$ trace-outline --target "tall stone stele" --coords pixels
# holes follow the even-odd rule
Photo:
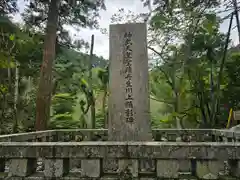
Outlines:
[[[122,24],[110,25],[110,63],[109,70],[110,74],[109,83],[109,89],[110,93],[109,98],[109,113],[108,136],[110,141],[151,141],[152,139],[150,116],[150,108],[148,86],[148,66],[147,43],[147,39],[146,37],[147,31],[145,23],[135,23],[131,24]]]

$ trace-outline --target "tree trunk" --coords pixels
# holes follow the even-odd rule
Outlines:
[[[8,74],[8,87],[10,92],[12,88],[11,89],[12,84],[11,80],[12,81],[11,69],[10,64],[10,59],[9,61],[9,67],[7,68]]]
[[[212,111],[211,119],[212,123],[211,123],[213,127],[215,125],[216,121],[216,116],[218,112],[219,108],[220,94],[220,86],[222,79],[223,73],[225,62],[227,55],[228,48],[230,36],[231,35],[231,31],[233,19],[234,13],[232,13],[231,17],[227,34],[227,36],[223,53],[223,56],[221,61],[220,68],[216,85],[217,86],[216,88],[216,92],[214,102],[214,109]]]
[[[16,62],[15,75],[15,79],[14,94],[14,120],[13,129],[13,133],[17,133],[18,131],[18,124],[19,126],[18,119],[18,110],[17,108],[19,96],[19,64],[20,63]]]
[[[36,118],[35,129],[38,130],[43,130],[47,129],[47,124],[50,117],[50,106],[51,102],[52,84],[52,70],[53,62],[55,58],[55,53],[56,37],[58,21],[58,12],[59,8],[60,0],[51,0],[50,7],[49,5],[48,19],[44,44],[43,61],[40,74],[39,86],[38,89],[36,105]]]
[[[95,129],[96,124],[95,105],[95,100],[93,88],[92,83],[92,67],[93,55],[94,39],[94,35],[92,35],[91,38],[91,45],[90,54],[89,69],[89,86],[91,93],[91,99],[92,97],[90,111],[91,123],[92,129]]]
[[[176,73],[175,69],[176,69],[174,65],[173,64],[173,68],[174,70],[172,74],[172,86],[173,92],[174,102],[173,106],[175,114],[174,119],[176,124],[175,125],[177,129],[182,129],[182,128],[180,120],[176,115],[176,112],[178,115],[179,111],[179,105],[180,91],[180,87],[177,87],[176,77]],[[176,58],[175,59],[176,61]],[[181,86],[181,83],[180,84]]]
[[[180,97],[179,92],[175,92],[175,97],[174,110],[178,115],[179,112],[179,101]],[[179,115],[175,116],[176,126],[177,129],[183,129],[182,125],[181,120],[178,116]]]

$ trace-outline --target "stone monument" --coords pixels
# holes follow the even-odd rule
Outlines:
[[[110,25],[110,63],[109,70],[110,74],[109,85],[109,89],[110,93],[109,98],[109,115],[108,136],[110,141],[151,141],[152,139],[150,116],[150,108],[148,86],[148,65],[147,42],[146,34],[147,34],[146,23],[134,23],[132,24],[122,24]]]

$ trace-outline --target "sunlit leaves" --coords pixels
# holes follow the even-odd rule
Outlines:
[[[168,22],[169,22],[168,18],[163,14],[159,13],[157,14],[152,18],[150,23],[153,27],[158,28],[164,28],[164,27],[167,23]]]
[[[10,59],[8,60],[4,58],[6,57],[1,56],[1,53],[0,56],[0,68],[6,69],[9,68],[14,68],[15,67],[15,63]]]
[[[6,85],[0,84],[0,90],[2,94],[4,94],[8,92],[8,87]]]
[[[100,79],[103,86],[106,87],[108,83],[109,79],[109,72],[108,67],[105,69],[99,69],[97,75],[99,79]]]
[[[12,33],[9,37],[9,38],[12,42],[15,38],[15,35],[13,34]]]

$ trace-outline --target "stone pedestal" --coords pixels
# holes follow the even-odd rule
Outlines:
[[[207,161],[197,161],[197,170],[196,168],[197,177],[203,179],[218,179],[219,173],[220,171],[224,170],[224,166],[223,162],[215,161],[209,161],[205,160]]]
[[[50,178],[57,178],[61,177],[69,172],[69,159],[45,159],[44,161],[45,163],[44,176]]]
[[[178,178],[179,174],[179,172],[178,174],[180,168],[179,163],[177,160],[158,160],[157,163],[157,177],[162,178],[168,178],[172,179],[174,178]]]
[[[11,176],[24,177],[28,176],[32,174],[36,171],[36,168],[37,164],[36,159],[12,159],[10,160],[9,173]]]
[[[98,159],[94,160],[82,160],[81,163],[81,168],[83,173],[82,176],[87,177],[96,178],[100,177],[100,160]]]

